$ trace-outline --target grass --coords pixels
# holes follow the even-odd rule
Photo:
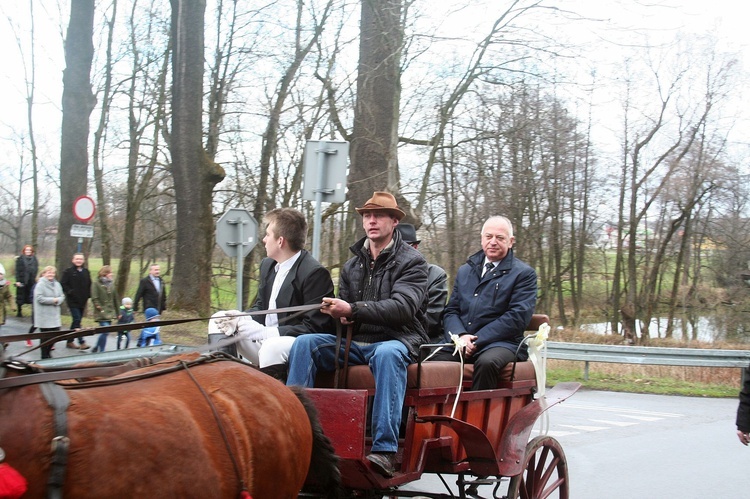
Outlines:
[[[621,392],[725,398],[736,398],[740,388],[741,373],[739,368],[723,368],[664,366],[652,366],[600,363],[589,363],[589,380],[584,380],[584,363],[576,361],[565,361],[548,359],[547,382],[548,387],[563,381],[577,381],[589,389]]]

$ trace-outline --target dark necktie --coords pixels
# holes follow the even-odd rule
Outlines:
[[[485,268],[486,268],[485,272],[483,275],[483,276],[492,271],[493,267],[494,269],[494,264],[490,262],[489,262],[485,264]]]

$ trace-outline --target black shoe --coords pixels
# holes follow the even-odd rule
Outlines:
[[[371,463],[373,468],[382,475],[389,478],[394,476],[395,472],[395,465],[396,453],[372,453],[366,456]]]
[[[286,364],[276,364],[274,365],[268,366],[260,369],[261,372],[278,380],[285,384],[287,377],[287,368]]]

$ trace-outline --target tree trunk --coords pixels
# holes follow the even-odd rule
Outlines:
[[[172,41],[173,45],[172,64],[173,77],[172,90],[172,126],[170,146],[176,203],[176,242],[174,276],[169,296],[169,307],[206,314],[210,308],[211,258],[213,243],[214,223],[212,213],[212,195],[214,186],[224,178],[224,170],[208,158],[202,144],[202,113],[204,54],[204,24],[205,0],[172,0]]]
[[[91,91],[90,72],[94,52],[92,40],[93,30],[94,0],[80,0],[71,2],[71,14],[65,42],[66,68],[63,75],[62,117],[60,180],[60,215],[56,251],[56,260],[59,270],[69,265],[71,255],[77,250],[77,240],[69,235],[71,227],[74,223],[78,223],[73,214],[73,204],[78,197],[87,193],[89,119],[97,100]]]
[[[398,170],[397,151],[400,96],[400,64],[404,30],[401,22],[402,0],[363,0],[361,9],[359,58],[357,84],[357,98],[354,113],[352,138],[350,154],[351,162],[348,184],[350,201],[354,206],[361,206],[372,194],[373,190],[388,190],[394,194],[398,193]]]

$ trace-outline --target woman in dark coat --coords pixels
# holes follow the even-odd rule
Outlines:
[[[38,261],[34,253],[34,248],[30,245],[25,245],[22,250],[21,254],[16,258],[15,271],[16,283],[15,281],[16,291],[17,317],[22,317],[22,304],[33,304],[33,293],[32,289],[36,280],[39,269]]]

